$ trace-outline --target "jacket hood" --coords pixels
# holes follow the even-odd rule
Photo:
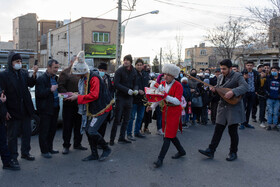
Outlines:
[[[8,62],[7,60],[8,69],[9,71],[13,70],[12,61],[13,56],[17,55],[16,54],[16,53],[12,51],[8,53]]]

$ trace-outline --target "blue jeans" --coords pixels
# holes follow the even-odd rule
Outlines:
[[[157,119],[157,130],[163,129],[162,128],[162,112],[160,108],[160,106],[157,106],[155,110]]]
[[[130,114],[130,118],[129,123],[127,129],[127,135],[132,135],[132,131],[133,123],[134,122],[136,113],[137,113],[137,116],[135,124],[134,135],[140,133],[140,129],[141,125],[145,110],[145,106],[142,104],[133,104],[132,110]]]
[[[267,103],[268,117],[268,124],[270,125],[272,124],[277,125],[278,120],[279,108],[279,102],[280,104],[279,100],[269,99],[267,99]]]

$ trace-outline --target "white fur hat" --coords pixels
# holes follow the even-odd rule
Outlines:
[[[187,77],[183,77],[181,80],[181,82],[186,81],[188,82],[188,78]]]
[[[71,70],[72,74],[78,75],[82,75],[87,73],[89,72],[89,68],[85,61],[84,51],[80,51],[72,66]]]
[[[163,67],[162,72],[166,74],[172,75],[173,77],[177,78],[180,72],[180,68],[177,66],[173,64],[165,64]]]

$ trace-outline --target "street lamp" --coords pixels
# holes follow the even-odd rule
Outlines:
[[[142,14],[135,16],[129,18],[122,21],[121,20],[121,1],[119,1],[118,10],[118,23],[117,34],[116,51],[116,57],[117,65],[116,69],[120,66],[121,52],[121,28],[123,23],[128,20],[132,19],[149,14],[158,14],[159,12],[159,10],[156,10]]]
[[[129,20],[132,19],[143,16],[149,14],[158,14],[159,12],[159,10],[156,10],[142,14],[132,17],[129,18],[122,21],[121,23],[123,24],[124,22]]]

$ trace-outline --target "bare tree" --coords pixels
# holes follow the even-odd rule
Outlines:
[[[246,39],[246,29],[247,27],[245,21],[240,18],[236,19],[229,17],[229,19],[224,25],[218,26],[217,27],[213,29],[208,31],[208,35],[204,38],[208,41],[213,44],[216,48],[217,55],[222,57],[223,58],[227,58],[232,59],[234,55],[235,49],[239,46],[244,46]]]
[[[180,67],[181,66],[182,58],[183,40],[183,36],[179,33],[180,34],[176,35],[175,40],[176,40],[177,54],[177,65]]]
[[[170,63],[174,64],[175,62],[175,54],[174,54],[172,46],[169,44],[164,48],[163,53],[163,58],[164,62]]]

